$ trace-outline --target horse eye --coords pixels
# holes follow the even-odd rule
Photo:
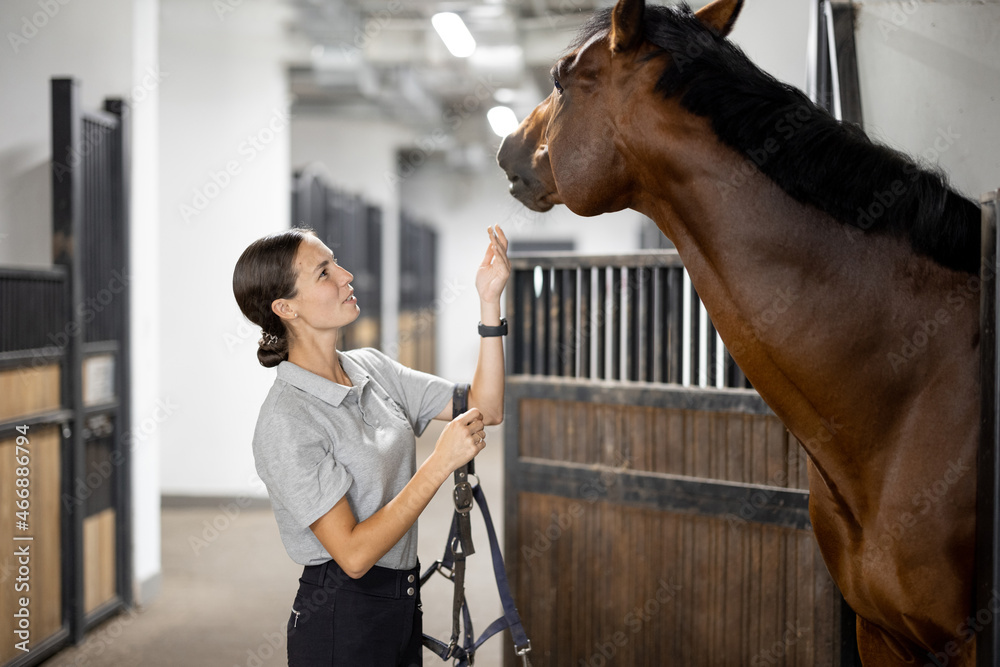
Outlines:
[[[563,93],[563,89],[558,79],[554,77],[553,78],[553,83],[554,87],[559,93]]]

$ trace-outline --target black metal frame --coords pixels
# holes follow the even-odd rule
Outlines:
[[[997,348],[997,334],[1000,311],[997,302],[996,280],[1000,216],[1000,189],[982,196],[982,245],[980,321],[981,379],[981,436],[977,464],[977,507],[976,574],[974,608],[970,610],[972,618],[977,618],[978,610],[990,610],[990,621],[984,624],[977,638],[977,666],[992,667],[1000,660],[1000,616],[991,605],[991,599],[1000,582],[1000,457],[997,452],[1000,447],[1000,358]]]

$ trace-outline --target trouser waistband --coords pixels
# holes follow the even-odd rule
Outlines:
[[[348,576],[335,561],[331,560],[319,565],[305,566],[301,580],[324,588],[350,590],[378,596],[397,599],[401,598],[414,597],[418,589],[419,575],[419,564],[411,570],[398,570],[378,566],[374,566],[360,578],[354,579]]]

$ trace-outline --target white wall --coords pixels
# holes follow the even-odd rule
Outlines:
[[[274,371],[260,367],[255,354],[260,333],[241,315],[232,293],[232,273],[239,255],[252,240],[288,227],[290,171],[287,84],[283,61],[286,42],[284,4],[267,0],[215,3],[198,0],[161,0],[160,66],[169,74],[160,91],[160,212],[162,229],[160,247],[163,358],[161,388],[175,402],[174,414],[163,424],[162,487],[164,494],[219,495],[265,495],[254,472],[251,439],[259,407],[273,379]],[[216,13],[221,6],[233,11]]]
[[[73,76],[81,81],[81,103],[85,109],[98,109],[106,96],[127,96],[133,86],[132,57],[132,7],[120,0],[98,0],[65,4],[52,2],[47,14],[36,0],[6,0],[0,4],[0,87],[5,101],[0,136],[0,236],[0,263],[7,265],[51,266],[52,254],[51,238],[50,135],[50,79],[55,76]],[[94,33],[105,35],[95,43]]]
[[[129,101],[132,130],[130,285],[134,318],[131,323],[132,353],[136,362],[131,394],[133,431],[131,437],[134,571],[138,602],[142,603],[155,594],[160,568],[159,461],[160,421],[156,406],[164,400],[158,383],[159,349],[157,322],[159,314],[157,274],[150,258],[158,237],[156,198],[157,139],[156,128],[157,90],[162,80],[156,55],[157,0],[94,0],[84,3],[38,2],[34,0],[12,0],[0,4],[0,33],[5,37],[0,48],[0,85],[5,101],[0,134],[0,264],[48,267],[52,264],[50,78],[72,76],[79,81],[83,109],[99,109],[105,97],[121,97]]]
[[[741,47],[756,64],[778,79],[804,90],[806,83],[809,13],[810,1],[800,0],[753,0],[745,3],[729,38]]]
[[[995,0],[882,1],[864,0],[858,3],[857,35],[862,104],[865,125],[869,133],[894,147],[941,166],[958,189],[978,201],[980,194],[1000,187],[1000,129],[996,123],[1000,115],[1000,3]]]

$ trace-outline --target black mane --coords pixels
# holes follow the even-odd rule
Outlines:
[[[802,92],[762,71],[736,46],[699,21],[685,3],[674,8],[648,4],[644,17],[644,39],[663,50],[651,57],[670,56],[656,89],[667,97],[678,95],[684,109],[709,119],[720,141],[749,157],[760,170],[794,199],[822,210],[843,223],[868,232],[886,233],[909,239],[914,250],[951,269],[978,274],[980,258],[980,207],[950,188],[943,173],[927,169],[903,153],[871,141],[858,125],[839,121],[807,98]],[[611,9],[599,10],[582,29],[573,47],[579,47],[594,35],[610,29]]]

